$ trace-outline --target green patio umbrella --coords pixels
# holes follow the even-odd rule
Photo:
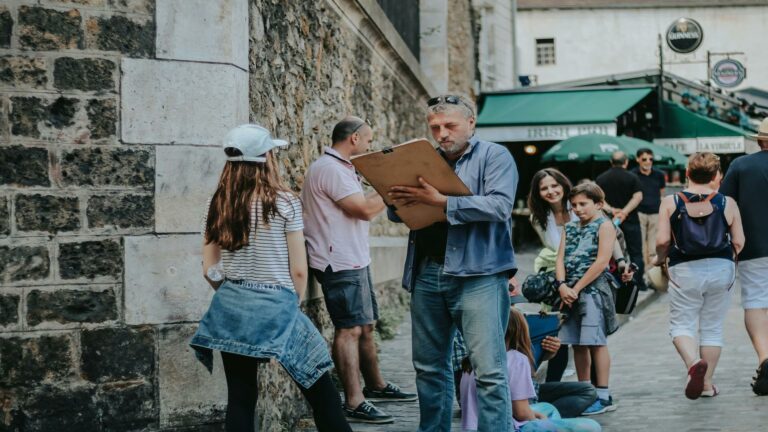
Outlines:
[[[635,138],[623,136],[619,137],[599,134],[589,134],[571,137],[558,143],[542,155],[542,162],[574,162],[609,161],[612,153],[616,151],[623,151],[632,159],[639,148],[650,148],[653,152],[658,165],[668,168],[684,168],[687,160],[682,154],[673,149]]]

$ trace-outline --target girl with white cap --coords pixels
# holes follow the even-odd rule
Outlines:
[[[257,364],[273,359],[277,360],[297,384],[312,408],[318,431],[351,431],[341,408],[341,400],[328,371],[333,365],[324,339],[299,307],[308,276],[303,230],[301,202],[281,181],[271,149],[289,143],[271,138],[269,131],[259,125],[240,125],[229,132],[224,143],[227,160],[220,177],[219,184],[208,205],[203,222],[203,257],[204,277],[216,291],[209,308],[190,343],[199,359],[210,371],[212,367],[212,349],[221,351],[228,391],[226,431],[253,431],[255,407],[258,395],[257,380]]]

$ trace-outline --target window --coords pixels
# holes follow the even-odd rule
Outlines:
[[[547,38],[545,39],[536,39],[536,66],[551,65],[555,65],[555,42],[553,38]]]

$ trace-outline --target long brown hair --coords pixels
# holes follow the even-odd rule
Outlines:
[[[532,180],[527,202],[529,208],[532,214],[533,222],[538,224],[544,230],[546,230],[547,220],[548,214],[551,210],[550,204],[541,197],[540,190],[540,183],[545,177],[550,176],[563,188],[563,196],[561,203],[563,211],[566,211],[568,207],[568,198],[572,185],[569,179],[562,173],[558,170],[553,168],[545,168],[535,173]]]
[[[535,363],[533,355],[532,345],[529,333],[529,328],[526,320],[524,314],[515,308],[511,307],[507,329],[505,335],[505,339],[506,351],[515,350],[521,353],[527,357],[531,365],[532,374],[535,369]],[[472,367],[468,357],[462,361],[462,370],[468,373],[472,371]]]
[[[266,226],[278,213],[277,199],[280,192],[291,192],[283,183],[276,171],[275,160],[269,151],[265,163],[227,161],[220,176],[218,185],[210,204],[206,221],[205,234],[206,244],[214,243],[229,251],[235,251],[247,245],[250,232],[251,208],[254,200],[259,200],[262,206],[262,220]],[[240,153],[238,149],[226,148],[227,156],[236,156]]]

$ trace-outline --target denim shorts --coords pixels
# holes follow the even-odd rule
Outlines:
[[[363,325],[371,324],[379,318],[378,308],[371,278],[369,266],[360,269],[333,271],[329,265],[324,272],[313,268],[313,273],[320,284],[323,292],[327,309],[335,328],[350,328]]]

